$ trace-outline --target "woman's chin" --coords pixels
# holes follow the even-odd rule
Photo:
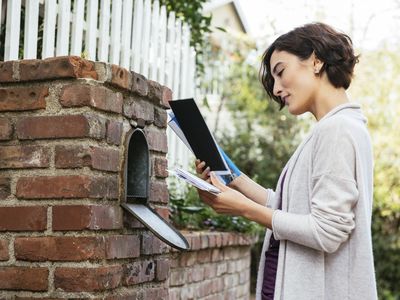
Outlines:
[[[288,110],[290,114],[295,115],[300,115],[306,112],[304,110],[300,108],[295,106],[295,105],[289,103],[288,105],[287,103]]]

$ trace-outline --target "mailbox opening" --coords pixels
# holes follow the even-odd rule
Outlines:
[[[170,225],[151,208],[148,203],[150,172],[150,158],[148,144],[144,132],[140,129],[133,129],[128,136],[126,142],[124,178],[125,186],[125,201],[121,204],[123,208],[133,215],[159,238],[172,247],[182,250],[189,250],[189,244],[182,234]]]

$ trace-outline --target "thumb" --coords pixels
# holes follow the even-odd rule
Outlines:
[[[215,174],[215,172],[210,172],[210,175],[211,183],[220,190],[223,191],[225,191],[227,188],[220,180]]]

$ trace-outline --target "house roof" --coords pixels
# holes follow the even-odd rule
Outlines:
[[[231,4],[232,4],[240,22],[242,29],[245,33],[249,33],[249,26],[246,18],[240,4],[239,0],[211,0],[211,1],[203,5],[203,13],[207,13],[211,12],[217,8],[224,5]]]

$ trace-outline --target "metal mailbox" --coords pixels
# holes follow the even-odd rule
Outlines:
[[[128,135],[125,146],[126,151],[125,155],[124,177],[125,201],[120,205],[134,216],[160,239],[172,247],[182,250],[189,250],[189,244],[182,234],[169,224],[150,207],[148,202],[150,175],[150,158],[147,140],[143,130],[139,128],[134,128]]]

